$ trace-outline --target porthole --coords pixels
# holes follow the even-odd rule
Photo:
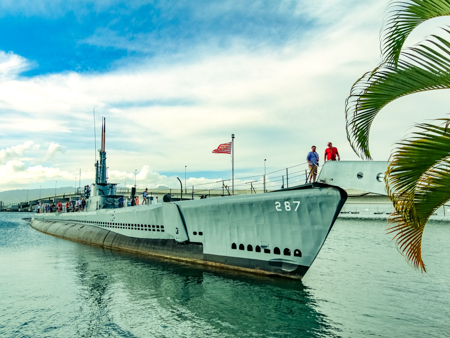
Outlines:
[[[245,250],[245,248],[243,244],[240,244],[239,246],[239,250]]]
[[[298,249],[297,248],[294,252],[294,256],[297,257],[302,257],[301,251]]]
[[[280,255],[280,249],[277,247],[275,247],[274,250],[274,254],[279,255]]]
[[[159,225],[156,225],[156,228],[159,228]]]
[[[231,247],[231,249],[237,249],[237,247],[235,243],[233,243]]]
[[[268,248],[264,249],[264,253],[266,253],[270,254],[271,250],[270,252],[270,249],[266,249]]]
[[[286,248],[284,250],[284,255],[286,256],[290,256],[291,254],[291,253],[290,249]]]
[[[253,251],[253,249],[252,245],[248,245],[247,247],[247,251]]]
[[[261,250],[260,246],[256,246],[255,248],[255,252],[259,252],[257,253],[261,252]]]
[[[161,228],[164,229],[164,227],[165,226],[161,225]]]
[[[197,235],[197,232],[195,231],[194,230],[193,235]]]
[[[202,236],[203,234],[203,232],[199,232],[199,235]]]

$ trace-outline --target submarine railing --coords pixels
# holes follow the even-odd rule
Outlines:
[[[264,193],[285,188],[289,188],[289,186],[299,185],[307,183],[309,176],[308,170],[300,167],[298,171],[294,169],[308,164],[306,162],[301,164],[281,169],[265,174],[255,175],[235,178],[235,194],[259,193],[258,190]],[[215,195],[226,196],[225,191],[230,195],[227,183],[231,181],[231,179],[222,179],[216,181],[192,186],[191,196],[198,195],[202,198],[211,197],[211,192],[215,192]],[[281,174],[282,170],[286,174]],[[251,180],[250,188],[248,185]],[[286,186],[285,183],[285,175],[286,177]]]

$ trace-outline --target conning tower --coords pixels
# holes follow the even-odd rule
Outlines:
[[[102,121],[101,148],[98,150],[100,159],[95,164],[96,171],[95,182],[91,187],[92,194],[90,196],[87,200],[87,205],[86,210],[91,211],[101,209],[119,208],[119,207],[123,206],[123,196],[116,193],[116,188],[117,184],[113,183],[108,183],[107,180],[106,152],[105,147],[106,124],[106,120],[103,116]]]

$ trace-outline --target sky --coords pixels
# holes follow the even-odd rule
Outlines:
[[[316,145],[321,158],[328,141],[337,147],[343,160],[359,160],[348,144],[345,128],[345,101],[354,82],[380,62],[379,32],[388,1],[331,0],[318,2],[307,0],[241,1],[237,0],[209,1],[117,0],[77,1],[5,0],[0,3],[0,163],[0,191],[74,185],[81,171],[81,186],[94,181],[95,149],[100,147],[101,116],[106,117],[106,144],[109,181],[125,185],[153,188],[159,186],[180,187],[176,177],[186,178],[188,187],[231,178],[231,156],[211,153],[219,144],[231,141],[231,134],[235,134],[235,174],[237,178],[261,174],[274,171],[304,163],[311,146]],[[444,92],[430,92],[400,99],[387,106],[374,121],[370,139],[371,151],[375,160],[387,160],[396,142],[410,133],[414,124],[445,116],[450,102]],[[446,21],[434,19],[418,28],[405,44],[413,45]]]

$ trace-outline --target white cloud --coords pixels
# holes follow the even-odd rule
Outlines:
[[[33,143],[35,142],[31,141],[26,141],[26,142],[20,145],[14,146],[4,149],[0,149],[0,164],[12,159],[16,159],[22,156],[26,151],[31,150],[35,150],[39,149],[39,145]]]
[[[2,54],[5,58],[5,71],[0,79],[0,109],[13,113],[0,115],[3,137],[9,132],[23,135],[43,145],[50,138],[54,141],[40,158],[49,160],[58,152],[58,168],[36,166],[28,167],[20,152],[11,148],[0,150],[0,164],[12,160],[21,160],[27,167],[19,173],[3,165],[1,173],[14,182],[53,179],[73,181],[77,168],[83,168],[83,179],[93,179],[92,128],[92,107],[96,108],[97,116],[107,115],[107,146],[110,181],[134,185],[134,168],[141,168],[136,180],[149,188],[159,185],[179,187],[175,176],[167,176],[159,173],[179,171],[183,177],[185,164],[193,172],[217,171],[222,173],[231,168],[230,157],[210,154],[218,144],[229,141],[231,132],[236,134],[236,168],[263,173],[263,159],[267,158],[268,171],[302,163],[312,143],[317,144],[320,156],[327,142],[334,141],[344,159],[356,159],[347,142],[345,133],[344,102],[353,83],[365,72],[373,69],[380,62],[378,31],[387,1],[347,2],[335,0],[329,2],[302,2],[298,7],[298,15],[316,19],[320,23],[305,36],[295,38],[280,48],[262,44],[253,50],[236,38],[227,48],[198,46],[175,56],[165,55],[161,57],[121,63],[120,67],[106,73],[65,73],[26,78],[17,77],[17,69],[28,63],[18,56]],[[444,94],[435,93],[415,98],[403,98],[386,107],[374,123],[371,141],[375,159],[387,159],[391,145],[402,136],[409,126],[404,121],[418,121],[441,114],[450,101]],[[206,178],[189,178],[188,186],[209,182]]]
[[[31,64],[24,58],[11,52],[7,53],[3,51],[0,51],[0,80],[8,78],[10,79],[16,77],[20,73],[30,68]]]
[[[44,161],[49,161],[57,152],[62,153],[66,152],[65,148],[58,144],[53,142],[51,142],[49,146],[46,154],[44,158]]]

